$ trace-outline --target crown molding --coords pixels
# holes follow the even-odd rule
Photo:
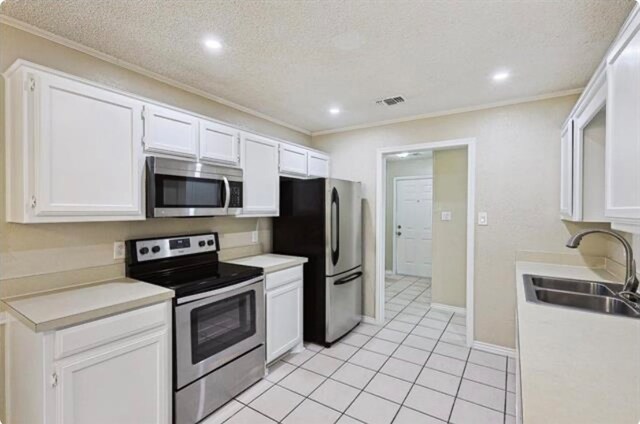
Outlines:
[[[473,106],[447,110],[392,119],[357,125],[319,131],[310,132],[312,137],[369,128],[430,118],[433,118],[470,112],[531,102],[583,93],[584,87],[582,88],[559,91],[535,96],[518,98],[504,101],[489,103]]]
[[[0,13],[0,23],[7,25],[31,34],[75,50],[89,55],[104,61],[137,73],[174,87],[227,106],[237,110],[273,123],[307,135],[311,135],[311,131],[296,126],[272,117],[263,113],[191,86],[139,66],[117,58],[110,55],[34,26]]]

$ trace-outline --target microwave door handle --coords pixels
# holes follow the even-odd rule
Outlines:
[[[225,203],[224,207],[225,211],[225,214],[228,214],[228,210],[230,202],[231,193],[230,192],[230,185],[227,177],[223,177],[225,188]]]

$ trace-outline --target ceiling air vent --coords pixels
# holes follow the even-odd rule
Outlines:
[[[397,104],[405,102],[405,101],[404,97],[400,96],[394,96],[396,97],[391,97],[383,99],[376,101],[376,104],[383,106],[386,105],[386,106],[390,106],[397,105]]]

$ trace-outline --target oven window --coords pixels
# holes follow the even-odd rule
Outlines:
[[[156,189],[157,203],[156,207],[203,207],[218,208],[223,207],[222,193],[224,192],[223,187],[223,182],[219,180],[202,179],[189,177],[183,177],[164,175],[156,175]]]
[[[220,301],[202,306],[191,311],[191,325],[192,363],[196,364],[256,334],[256,304],[255,291],[249,291],[225,299]]]

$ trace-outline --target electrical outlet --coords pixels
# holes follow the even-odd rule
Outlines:
[[[252,231],[251,236],[251,240],[254,244],[258,243],[258,231]]]
[[[485,226],[489,225],[488,224],[488,217],[487,212],[479,212],[478,215],[478,225]]]
[[[452,217],[452,212],[450,211],[442,211],[441,214],[441,220],[444,221],[451,221]]]
[[[124,259],[125,257],[125,243],[121,241],[116,241],[115,243],[114,241],[113,254],[113,259]]]

